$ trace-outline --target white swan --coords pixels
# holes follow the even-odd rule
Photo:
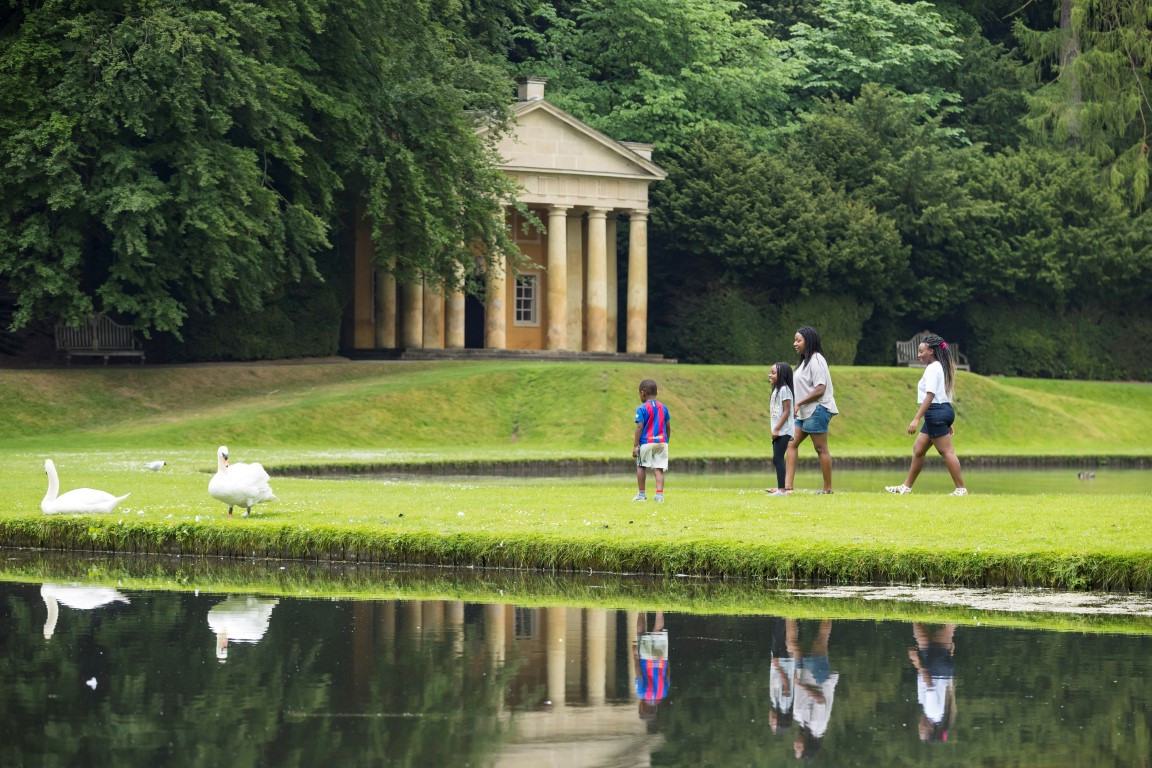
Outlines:
[[[47,615],[43,631],[44,639],[50,639],[53,635],[58,619],[59,603],[78,610],[89,610],[117,602],[130,603],[129,598],[112,588],[74,586],[46,583],[41,586],[41,594],[47,609]]]
[[[44,470],[48,476],[48,489],[41,503],[41,509],[44,514],[88,513],[108,513],[113,511],[130,493],[118,497],[103,491],[86,488],[75,489],[58,496],[59,486],[59,479],[54,463],[50,458],[44,462]]]
[[[227,658],[229,642],[256,643],[262,639],[268,628],[272,611],[278,603],[278,599],[247,596],[233,596],[226,599],[208,611],[208,625],[216,637],[216,658],[223,663]]]
[[[208,487],[209,494],[214,498],[228,505],[228,514],[231,515],[234,506],[245,507],[244,516],[249,516],[252,506],[258,503],[277,500],[269,484],[270,477],[260,463],[245,463],[229,464],[227,446],[220,446],[217,451],[218,469],[210,481]]]

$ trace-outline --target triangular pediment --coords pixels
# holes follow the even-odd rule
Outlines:
[[[607,136],[546,101],[519,102],[514,109],[514,126],[510,133],[499,140],[497,150],[502,160],[500,168],[510,171],[537,171],[647,180],[653,181],[665,178],[666,174],[660,167],[626,145]]]

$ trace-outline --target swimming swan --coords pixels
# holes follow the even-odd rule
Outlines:
[[[234,506],[245,507],[244,516],[249,516],[252,506],[258,503],[277,500],[269,484],[270,477],[260,463],[245,463],[229,464],[227,446],[220,446],[217,451],[218,469],[210,481],[208,487],[209,494],[214,498],[228,505],[228,514],[231,515]]]
[[[75,489],[58,496],[59,486],[59,479],[54,463],[50,458],[44,462],[44,470],[48,476],[48,489],[40,505],[43,514],[94,513],[110,513],[130,494],[117,497],[103,491],[86,488]]]

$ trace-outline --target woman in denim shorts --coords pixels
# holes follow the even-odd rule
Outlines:
[[[839,412],[833,396],[833,387],[828,364],[822,353],[820,338],[816,330],[808,325],[797,330],[794,336],[793,347],[801,359],[794,373],[794,434],[787,448],[785,486],[777,495],[792,493],[799,445],[810,436],[818,456],[824,485],[820,493],[832,494],[832,461],[828,446],[828,431],[830,419]]]
[[[918,411],[907,427],[908,434],[915,434],[919,425],[919,433],[913,445],[913,458],[905,482],[899,485],[884,487],[887,492],[900,495],[911,493],[912,487],[923,467],[928,448],[933,445],[941,455],[955,485],[954,496],[964,496],[968,493],[963,480],[960,463],[952,444],[953,424],[955,416],[952,404],[955,375],[955,364],[946,342],[939,336],[929,335],[918,346],[918,359],[926,366],[917,388]]]

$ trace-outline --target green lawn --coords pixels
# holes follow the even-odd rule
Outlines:
[[[298,364],[91,368],[47,371],[0,371],[0,447],[42,454],[65,450],[123,449],[201,451],[210,464],[217,444],[225,443],[252,459],[293,455],[334,460],[498,458],[628,455],[638,380],[654,376],[673,415],[675,456],[764,456],[768,448],[768,386],[764,367],[520,362]],[[958,384],[957,446],[962,455],[1149,455],[1152,430],[1152,384],[1000,379],[961,373]],[[905,456],[911,441],[903,429],[915,411],[916,370],[860,367],[832,369],[841,414],[832,423],[834,456]]]
[[[391,483],[273,477],[280,498],[251,519],[228,519],[206,492],[217,443],[229,443],[235,460],[275,465],[395,461],[628,456],[635,385],[642,376],[656,376],[673,414],[675,456],[764,456],[768,386],[761,368],[495,362],[248,365],[0,372],[0,495],[0,541],[15,545],[113,550],[429,562],[800,579],[1042,585],[1081,588],[1152,588],[1152,496],[1141,491],[1094,494],[1021,494],[1002,488],[959,500],[942,495],[939,465],[917,494],[901,498],[850,487],[833,496],[766,497],[759,477],[742,488],[730,479],[671,483],[665,505],[630,503],[632,480],[476,481],[445,478]],[[960,455],[1147,455],[1152,416],[1152,388],[1144,384],[1015,381],[966,375],[960,380]],[[842,415],[833,422],[832,450],[839,456],[900,456],[909,448],[903,428],[914,409],[915,370],[840,367],[833,370]],[[45,517],[37,509],[46,484],[41,467],[44,457],[55,458],[64,490],[82,485],[133,495],[115,514],[97,517]],[[142,463],[159,457],[170,462],[162,473],[144,472]]]

